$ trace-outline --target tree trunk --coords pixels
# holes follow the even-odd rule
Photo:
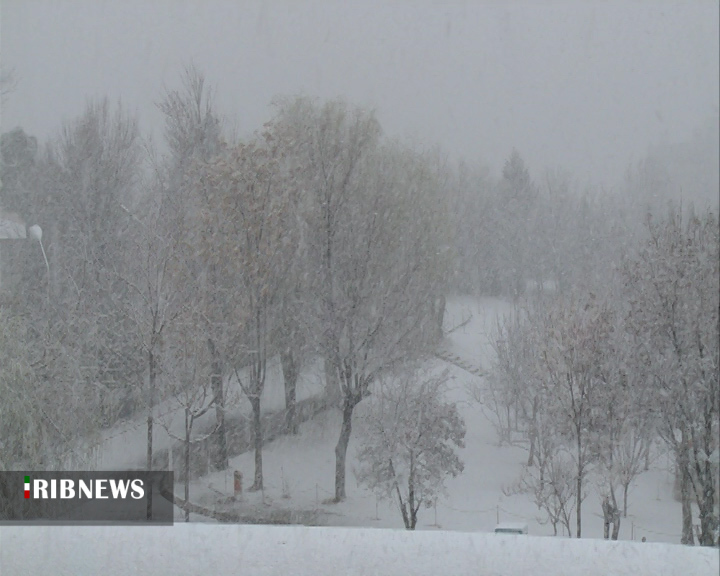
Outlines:
[[[154,353],[151,349],[148,355],[149,379],[148,404],[147,431],[147,441],[146,468],[148,472],[152,471],[153,441],[153,411],[154,395],[156,375],[156,365]],[[152,520],[152,490],[149,490],[147,496],[147,519]]]
[[[617,541],[619,536],[620,524],[620,517],[619,510],[616,510],[613,516],[613,523],[612,540]]]
[[[717,527],[718,520],[714,517],[715,499],[715,481],[710,460],[707,456],[702,464],[699,460],[698,449],[693,449],[697,480],[695,492],[699,509],[700,529],[699,543],[703,546],[715,546],[714,531]],[[715,448],[715,437],[713,431],[713,409],[705,409],[705,428],[703,442],[706,454],[711,453]]]
[[[325,389],[324,393],[328,407],[332,408],[338,406],[340,402],[341,392],[338,383],[338,369],[333,360],[327,354],[324,359],[325,383]]]
[[[506,433],[508,445],[512,445],[512,422],[511,409],[510,405],[506,405],[506,418],[507,424]]]
[[[405,527],[408,531],[410,528],[410,519],[408,515],[406,506],[402,499],[402,496],[399,489],[399,487],[396,483],[395,487],[398,498],[399,506]]]
[[[529,437],[530,443],[530,451],[528,459],[527,466],[530,467],[534,466],[535,453],[536,449],[536,427],[537,413],[539,401],[538,397],[534,397],[533,400],[532,419],[530,423]]]
[[[702,546],[714,546],[715,544],[713,532],[717,525],[713,525],[714,517],[713,513],[714,509],[714,489],[711,471],[708,469],[708,475],[699,483],[703,493],[697,497],[699,509],[700,529],[699,544]],[[708,467],[711,464],[707,463]]]
[[[346,456],[352,428],[352,417],[354,408],[356,404],[352,398],[345,397],[343,404],[343,418],[340,436],[335,449],[336,460],[335,481],[335,501],[340,502],[346,498],[345,484],[346,468]]]
[[[603,536],[605,540],[609,539],[610,531],[609,529],[611,516],[610,511],[610,507],[609,498],[605,497],[602,504],[603,516],[604,525],[603,532]]]
[[[287,349],[284,353],[281,353],[281,364],[283,373],[285,393],[285,402],[286,412],[285,429],[287,434],[298,435],[298,426],[296,416],[296,388],[298,376],[298,372],[294,356],[291,349]]]
[[[535,451],[535,437],[533,432],[531,431],[529,437],[530,435],[530,450],[528,459],[527,464],[528,467],[533,467],[534,463]]]
[[[190,436],[191,434],[189,414],[189,411],[186,407],[185,414],[185,448],[184,471],[184,496],[185,502],[189,502],[190,480],[190,452],[191,440]],[[190,518],[190,514],[188,508],[185,511],[185,522],[189,522]]]
[[[620,513],[616,498],[615,493],[613,488],[611,488],[612,506],[612,517],[613,527],[612,536],[612,540],[617,540],[619,535],[620,525]]]
[[[217,427],[216,437],[217,443],[213,465],[219,470],[226,470],[229,464],[228,458],[226,434],[224,416],[224,396],[222,372],[222,364],[218,350],[216,348],[212,339],[208,339],[207,344],[211,355],[212,369],[211,384],[215,407]]]
[[[249,491],[263,490],[262,452],[262,446],[263,442],[262,435],[262,427],[260,407],[260,398],[254,395],[250,400],[252,406],[253,416],[253,430],[255,457],[255,469],[254,482]]]
[[[415,499],[414,482],[414,475],[415,471],[414,462],[414,455],[411,451],[410,458],[410,467],[408,481],[408,486],[409,490],[408,497],[408,503],[410,514],[410,530],[415,530],[417,522],[417,511]]]
[[[627,518],[627,504],[628,496],[629,482],[623,484],[623,517]]]
[[[580,431],[578,429],[577,448],[577,456],[578,460],[576,486],[577,491],[576,500],[576,538],[581,538],[581,516],[582,496],[583,476],[582,453],[582,443]]]
[[[682,511],[682,532],[681,543],[687,545],[694,545],[694,538],[692,522],[692,513],[690,492],[691,488],[691,481],[689,473],[689,458],[687,441],[685,432],[683,429],[680,445],[678,451],[677,465],[680,470],[681,497]]]
[[[436,332],[435,337],[437,341],[441,340],[443,336],[443,328],[444,318],[446,307],[446,299],[444,296],[440,296],[438,299],[433,302],[433,310],[435,321],[435,330]]]

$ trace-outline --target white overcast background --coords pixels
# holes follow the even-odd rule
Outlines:
[[[630,160],[642,158],[650,145],[683,141],[718,112],[719,87],[718,1],[527,2],[313,1],[145,0],[141,1],[75,0],[56,1],[2,0],[0,53],[4,70],[14,69],[19,81],[16,90],[3,101],[1,131],[19,126],[42,140],[58,133],[62,122],[81,114],[87,98],[107,96],[138,112],[144,132],[161,141],[160,115],[154,107],[165,87],[177,87],[182,66],[191,62],[204,71],[216,91],[218,109],[243,135],[254,130],[270,117],[269,103],[276,94],[301,94],[323,98],[338,96],[375,109],[387,133],[409,138],[422,145],[439,144],[451,158],[485,163],[497,173],[513,147],[517,147],[534,173],[548,166],[562,166],[581,178],[610,185],[618,181]]]

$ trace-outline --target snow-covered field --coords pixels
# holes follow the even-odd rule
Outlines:
[[[717,576],[718,550],[636,543],[557,539],[448,532],[409,532],[393,530],[189,524],[165,528],[65,528],[4,530],[0,532],[0,570],[3,575],[106,576],[150,575],[157,576],[211,575],[288,576],[407,576],[515,576],[520,575],[589,576],[646,575],[659,576]]]
[[[433,509],[421,509],[418,534],[405,533],[399,512],[392,503],[380,501],[356,482],[353,471],[357,438],[352,437],[348,454],[347,500],[339,504],[326,503],[333,493],[334,449],[340,429],[340,413],[327,413],[302,425],[298,437],[283,437],[269,444],[263,451],[265,493],[246,494],[241,507],[259,510],[289,510],[319,513],[321,522],[336,528],[217,526],[200,517],[192,517],[200,523],[169,528],[0,528],[0,566],[3,574],[35,573],[74,574],[197,574],[201,572],[259,574],[586,574],[691,574],[718,574],[718,551],[680,546],[680,504],[672,498],[672,479],[666,458],[657,459],[631,486],[628,517],[622,520],[619,543],[601,541],[603,524],[599,497],[591,484],[583,508],[583,540],[552,537],[552,526],[541,524],[541,515],[528,495],[505,496],[502,489],[516,481],[528,454],[520,448],[498,447],[495,431],[467,390],[483,379],[451,364],[452,393],[467,424],[466,447],[460,452],[466,469],[458,478],[447,480],[448,496],[441,498]],[[511,312],[511,306],[499,300],[458,298],[449,301],[445,324],[449,329],[472,317],[470,322],[449,334],[446,349],[484,369],[493,360],[488,337],[494,328],[496,315]],[[232,471],[241,470],[246,479],[253,476],[253,454],[247,453],[232,459],[230,469],[198,480],[191,487],[191,501],[210,506],[232,492]],[[123,441],[109,442],[101,459],[106,470],[142,460],[145,440],[142,426],[136,425],[131,432],[114,434]],[[281,408],[283,400],[281,374],[270,371],[264,408]],[[510,537],[490,534],[498,521],[526,521],[530,536]],[[320,366],[311,366],[298,389],[300,399],[319,390]],[[441,359],[432,360],[430,368],[447,366]],[[362,418],[362,403],[355,416]]]

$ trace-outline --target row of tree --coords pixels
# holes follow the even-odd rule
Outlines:
[[[153,465],[154,406],[173,397],[185,411],[185,449],[198,440],[192,425],[209,410],[215,416],[213,463],[218,470],[228,466],[226,412],[238,391],[251,407],[255,455],[254,489],[263,488],[261,402],[270,358],[279,356],[284,378],[288,432],[296,432],[295,404],[297,380],[304,364],[316,356],[324,359],[327,405],[342,410],[342,423],[336,448],[335,499],[345,498],[345,461],[356,407],[374,391],[392,405],[407,397],[379,386],[401,367],[428,354],[441,336],[445,296],[453,291],[521,298],[529,283],[582,303],[617,270],[625,254],[640,254],[635,224],[647,203],[669,187],[652,164],[642,164],[628,173],[628,196],[582,192],[566,173],[549,170],[537,185],[517,151],[511,154],[497,182],[486,171],[450,166],[437,151],[417,151],[385,136],[374,114],[340,101],[320,103],[304,98],[277,99],[272,119],[257,133],[243,140],[229,137],[201,73],[189,68],[179,89],[166,92],[157,106],[165,118],[164,153],[142,138],[138,121],[119,106],[114,111],[107,101],[89,103],[82,116],[66,124],[56,139],[42,145],[19,129],[2,135],[2,208],[42,226],[47,262],[34,241],[3,245],[0,340],[1,458],[4,467],[67,465],[109,425],[142,412],[147,416],[147,467]],[[521,340],[528,356],[536,355],[545,337],[524,334],[526,319],[539,330],[548,323],[575,321],[578,331],[627,324],[621,311],[595,303],[600,311],[575,320],[564,308],[529,308],[506,328],[505,341]],[[525,411],[533,423],[531,461],[549,461],[557,436],[546,430],[540,405],[514,400],[502,410]],[[456,423],[448,445],[462,441],[461,424],[439,399],[439,386],[425,383],[415,392],[436,398],[432,415]],[[534,398],[524,388],[525,367],[512,384],[493,388],[507,397]],[[418,502],[410,475],[401,502],[409,525]],[[421,433],[400,451],[411,454],[425,437]],[[393,423],[379,419],[367,442]],[[499,345],[500,365],[518,363]],[[594,354],[590,335],[582,343],[584,355]],[[403,447],[396,443],[384,447],[391,456]],[[639,311],[651,309],[651,302],[638,300]],[[462,467],[447,457],[449,473]],[[560,359],[545,371],[558,375]],[[388,476],[382,476],[374,485],[388,487]],[[589,464],[577,462],[578,478]]]
[[[14,419],[3,419],[3,465],[46,466],[59,463],[81,437],[90,440],[103,428],[142,409],[147,412],[147,467],[152,467],[156,402],[174,396],[186,412],[185,443],[189,452],[193,422],[210,409],[216,412],[214,465],[227,467],[225,407],[230,387],[238,385],[252,408],[255,455],[254,490],[263,488],[261,404],[269,358],[279,354],[285,379],[289,431],[298,430],[293,415],[296,383],[303,361],[320,355],[326,365],[326,402],[341,409],[343,418],[336,451],[335,499],[345,498],[345,461],[355,409],[381,374],[430,351],[438,336],[439,303],[446,291],[448,217],[442,200],[437,159],[385,138],[373,114],[338,101],[319,104],[301,97],[277,101],[275,116],[261,131],[242,142],[226,138],[201,74],[189,69],[181,90],[168,92],[158,108],[165,114],[167,154],[159,157],[141,138],[136,120],[105,102],[89,104],[82,118],[67,124],[58,139],[39,151],[35,140],[16,130],[4,139],[3,205],[42,226],[49,265],[38,259],[36,243],[15,244],[4,256],[3,335],[24,351],[22,355],[3,347],[2,355],[13,353],[14,364],[2,363],[3,391],[26,394],[9,405]],[[40,431],[35,444],[22,432],[30,426]]]
[[[513,442],[513,431],[522,431],[530,448],[526,472],[514,490],[530,492],[555,529],[561,524],[572,534],[571,519],[576,514],[575,536],[581,536],[581,509],[589,479],[594,480],[602,497],[606,531],[613,524],[613,539],[618,535],[621,509],[626,516],[628,488],[635,477],[647,468],[652,444],[659,443],[674,455],[681,486],[683,543],[693,543],[692,500],[698,505],[701,545],[714,545],[718,526],[720,405],[719,312],[720,245],[717,214],[709,211],[699,215],[674,207],[665,218],[647,220],[647,236],[637,251],[625,260],[598,295],[582,290],[530,299],[518,307],[514,315],[498,322],[497,359],[489,387],[479,393],[503,440]]]

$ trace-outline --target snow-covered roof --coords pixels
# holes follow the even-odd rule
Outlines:
[[[0,239],[26,239],[26,227],[24,221],[16,213],[6,213],[0,210]]]

